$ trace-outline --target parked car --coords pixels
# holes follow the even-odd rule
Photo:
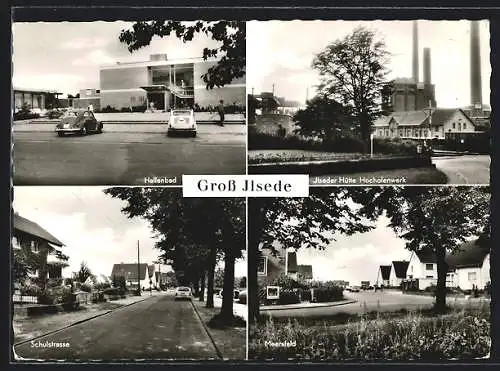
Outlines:
[[[97,120],[92,112],[88,110],[67,110],[61,117],[59,122],[56,126],[55,130],[59,136],[63,136],[66,134],[73,133],[83,135],[93,132],[94,133],[102,133],[103,128],[103,124]]]
[[[197,124],[194,115],[194,111],[189,109],[172,109],[170,114],[167,131],[167,135],[170,136],[175,133],[187,133],[194,137],[197,135]]]
[[[360,288],[356,286],[349,286],[347,287],[346,287],[345,291],[350,292],[360,292]]]
[[[239,299],[238,297],[239,303],[243,304],[246,304],[247,302],[247,292],[248,291],[244,290],[239,293]]]
[[[192,296],[191,288],[187,287],[177,287],[175,290],[174,297],[176,298],[173,300],[180,300],[185,299],[189,300],[193,297]]]

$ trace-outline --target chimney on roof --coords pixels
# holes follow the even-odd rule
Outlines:
[[[423,74],[424,84],[426,84],[430,85],[431,83],[431,52],[430,48],[424,48],[423,51]]]
[[[470,68],[471,100],[471,104],[473,108],[480,105],[482,106],[482,96],[480,55],[479,22],[477,21],[471,21],[470,36]]]
[[[413,21],[413,41],[412,45],[413,49],[412,58],[412,77],[414,82],[417,83],[419,82],[419,57],[418,36],[418,25],[417,20]]]

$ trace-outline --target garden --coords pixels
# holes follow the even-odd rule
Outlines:
[[[268,316],[251,328],[249,336],[249,358],[262,360],[327,361],[397,361],[420,360],[432,361],[456,359],[461,360],[468,360],[486,357],[489,353],[491,342],[491,322],[489,305],[485,304],[478,307],[448,310],[444,315],[436,315],[430,310],[408,311],[404,310],[390,313],[373,312],[356,315],[339,313],[335,318],[321,319],[274,319]],[[274,344],[291,344],[294,346],[282,347]]]

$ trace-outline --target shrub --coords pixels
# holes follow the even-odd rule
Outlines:
[[[57,110],[51,110],[47,112],[46,117],[49,119],[56,119],[60,118],[63,114],[63,111]]]
[[[119,289],[120,288],[110,287],[102,290],[104,294],[109,295],[119,295]]]
[[[278,302],[280,305],[295,304],[300,303],[300,300],[298,292],[294,290],[280,290],[280,293]]]
[[[138,106],[133,106],[132,108],[132,112],[141,112],[141,113],[145,112],[147,108],[146,105],[140,105]]]
[[[417,148],[418,142],[411,140],[403,140],[396,138],[376,138],[373,142],[373,149],[374,153],[388,154],[405,155],[415,155],[417,152]]]
[[[102,109],[101,110],[102,113],[110,113],[119,112],[119,110],[114,107],[112,107],[109,105],[107,106]]]
[[[23,120],[39,118],[40,116],[39,114],[31,112],[31,111],[27,103],[25,103],[20,110],[14,113],[13,115],[13,119],[14,121],[19,120]]]
[[[92,297],[91,299],[92,303],[106,302],[106,299],[103,292],[101,291],[98,292],[94,292],[92,293]]]
[[[339,301],[343,299],[343,289],[340,287],[318,287],[313,289],[313,301],[321,303],[322,302],[330,302]]]
[[[98,291],[100,290],[101,291],[111,287],[112,286],[108,283],[98,283],[94,285],[94,289],[98,290]]]
[[[309,289],[307,290],[302,290],[300,294],[301,294],[301,300],[304,301],[309,301],[309,303],[312,299],[311,290]]]
[[[129,107],[122,107],[120,110],[120,112],[131,112],[131,108]]]
[[[308,288],[304,284],[300,283],[292,278],[283,274],[274,279],[269,285],[272,286],[278,286],[282,289],[284,290],[288,290],[302,288]]]
[[[83,284],[80,286],[80,290],[83,291],[87,292],[91,292],[92,290],[91,286],[87,284]]]
[[[20,291],[21,295],[26,296],[39,296],[42,294],[42,290],[41,289],[38,285],[34,284],[29,284],[21,286]]]

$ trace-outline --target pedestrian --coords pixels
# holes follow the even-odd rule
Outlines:
[[[220,100],[218,107],[217,105],[217,110],[219,114],[220,118],[219,124],[221,127],[224,126],[224,109],[223,100]]]

